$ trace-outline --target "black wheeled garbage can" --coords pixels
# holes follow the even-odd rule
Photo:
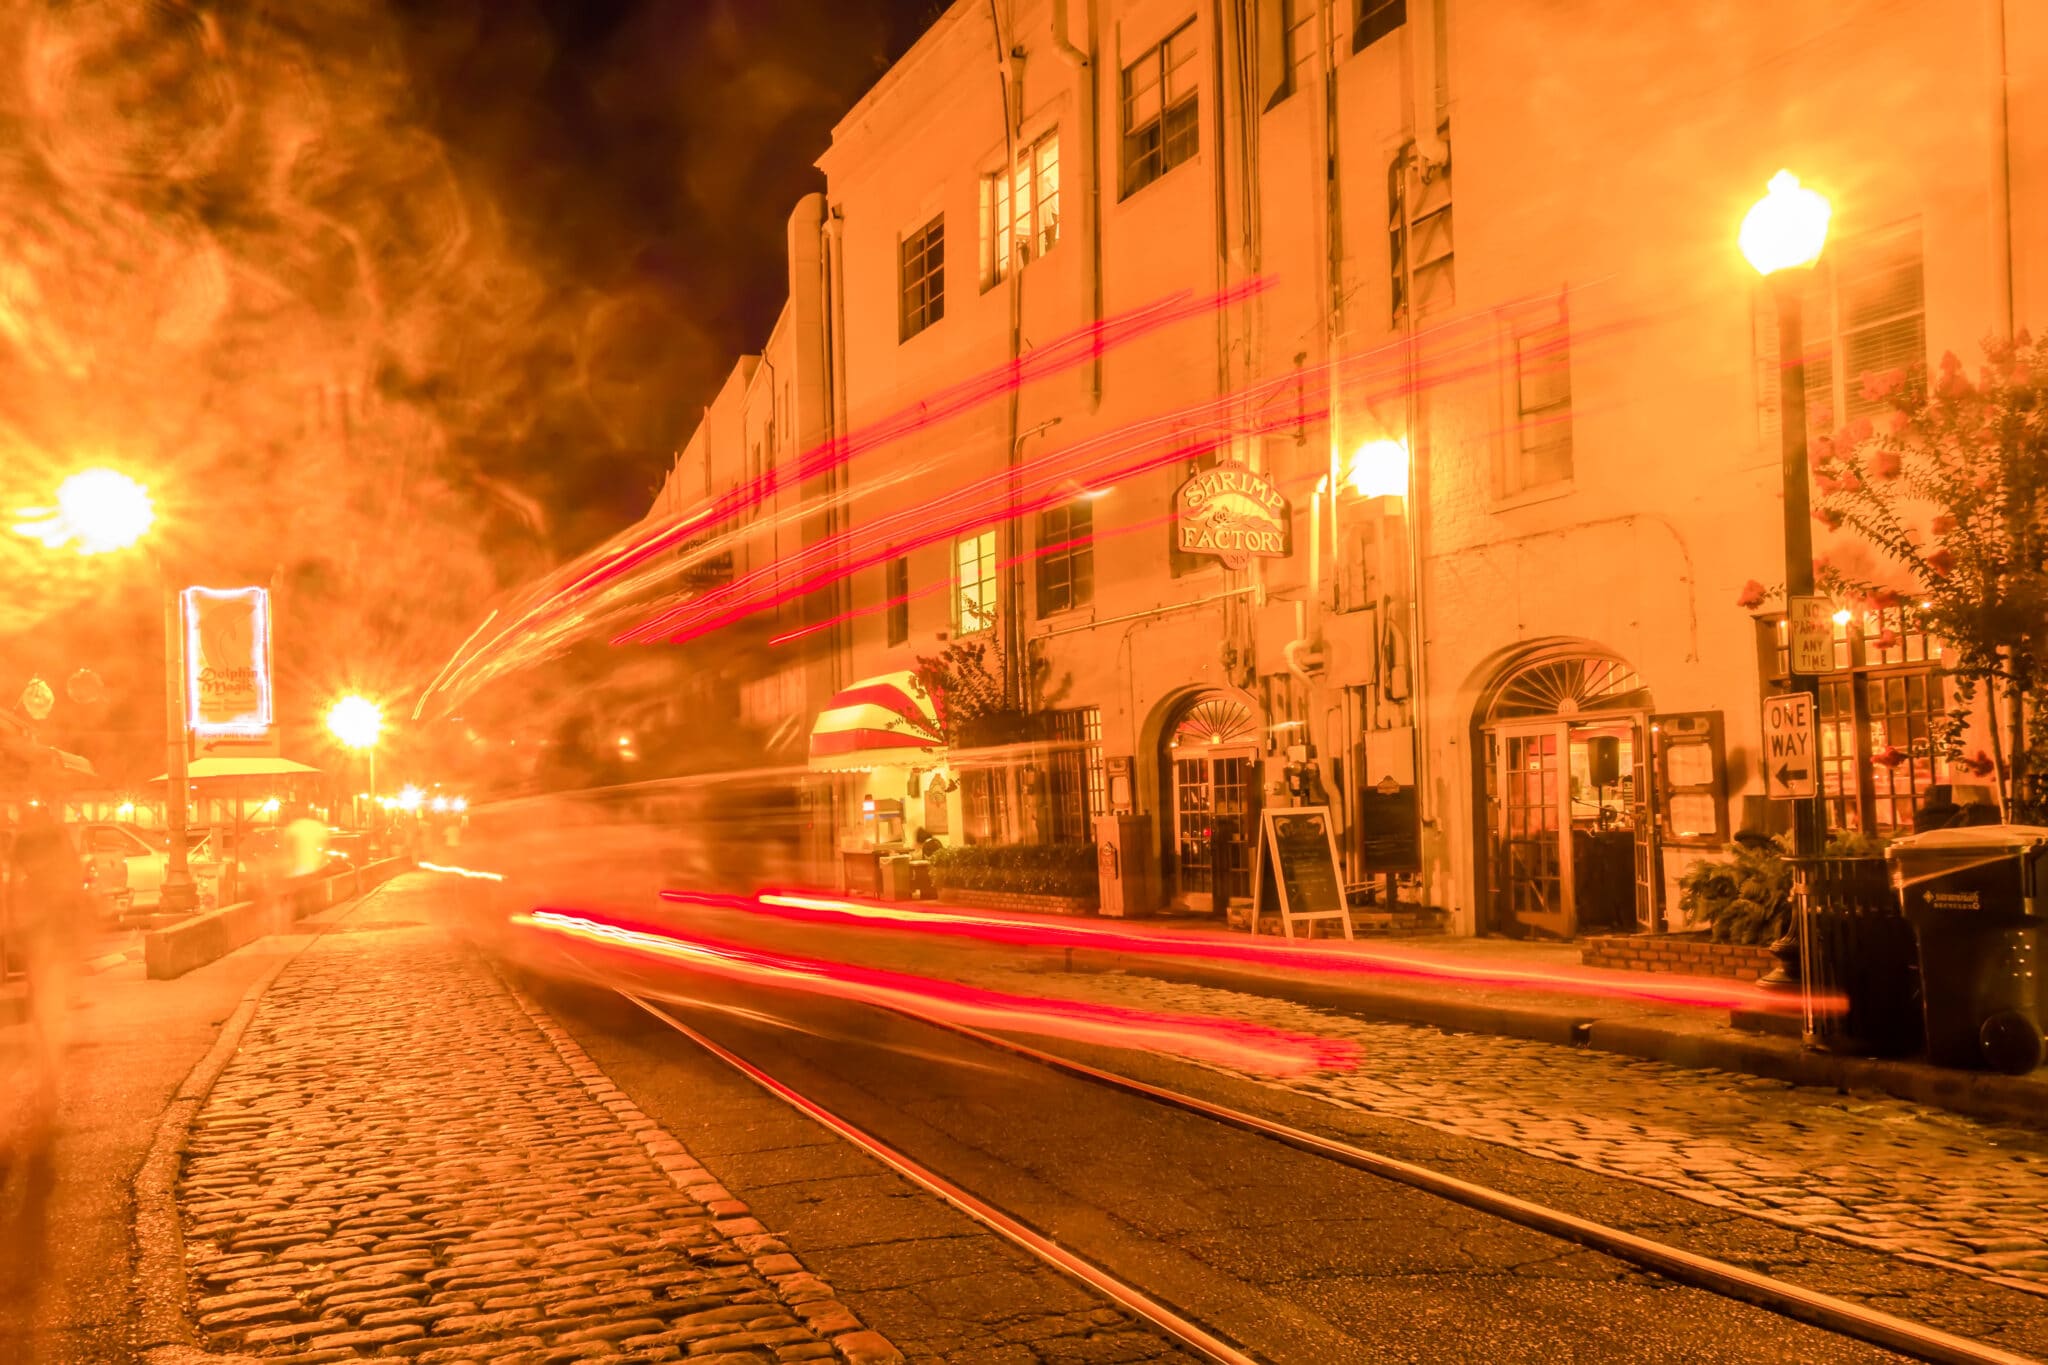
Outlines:
[[[2040,898],[2048,886],[2048,827],[1982,826],[1932,831],[1896,840],[1887,851],[1920,947],[1928,1057],[1938,1065],[2022,1074],[2040,1065],[2044,1051],[2044,1020],[2048,1020],[2048,957],[2048,907]]]

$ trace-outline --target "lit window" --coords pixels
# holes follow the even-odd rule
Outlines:
[[[1039,512],[1037,540],[1037,612],[1041,617],[1082,606],[1092,601],[1093,573],[1092,502],[1085,499]]]
[[[1122,195],[1129,196],[1195,156],[1199,141],[1195,22],[1190,19],[1163,41],[1143,53],[1122,72]]]
[[[1863,397],[1861,376],[1925,363],[1927,354],[1922,254],[1917,224],[1833,243],[1804,281],[1802,297],[1803,334],[1806,347],[1805,389],[1808,423],[1814,431],[1827,432],[1849,420],[1881,410],[1885,402]],[[1779,363],[1775,317],[1769,290],[1760,290],[1756,322],[1760,442],[1773,453],[1779,446]]]
[[[942,214],[902,239],[900,247],[901,281],[900,340],[906,340],[943,318],[944,313],[944,252],[943,219]]]
[[[1058,138],[1056,129],[1022,150],[1008,178],[1000,172],[982,178],[983,263],[982,278],[984,289],[1005,279],[1013,259],[1020,267],[1049,252],[1058,240],[1060,201]]]
[[[993,529],[957,540],[955,550],[954,621],[958,633],[968,634],[991,628],[995,622],[998,599],[995,534]]]

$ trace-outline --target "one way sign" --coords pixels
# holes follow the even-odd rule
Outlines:
[[[1809,799],[1816,794],[1817,751],[1813,698],[1804,692],[1763,698],[1763,731],[1767,795],[1773,799]]]

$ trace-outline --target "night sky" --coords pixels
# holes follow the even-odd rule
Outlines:
[[[559,287],[581,298],[564,314],[585,319],[578,345],[599,412],[561,412],[521,448],[476,451],[488,472],[528,491],[549,509],[550,541],[558,555],[581,550],[643,514],[670,461],[738,355],[761,346],[785,295],[785,220],[799,196],[823,186],[813,165],[837,120],[946,7],[940,0],[400,0],[423,113],[465,173],[492,189],[514,235]]]

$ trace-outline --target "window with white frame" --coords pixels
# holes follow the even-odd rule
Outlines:
[[[1861,376],[1925,363],[1927,354],[1922,250],[1917,222],[1831,243],[1804,282],[1802,302],[1807,417],[1812,431],[1829,432],[1849,420],[1879,411],[1884,402],[1863,396]],[[1773,456],[1779,449],[1779,384],[1782,371],[1777,349],[1776,319],[1770,289],[1759,288],[1756,318],[1760,443]]]
[[[1283,52],[1287,75],[1282,97],[1314,87],[1317,54],[1317,36],[1321,21],[1319,0],[1280,0],[1280,22]],[[1334,51],[1338,41],[1335,30],[1336,20],[1333,14],[1330,43]]]
[[[955,545],[954,617],[956,631],[968,635],[994,626],[998,605],[998,581],[995,532],[991,529],[959,539]]]
[[[1389,35],[1405,23],[1405,0],[1360,0],[1353,36],[1352,51],[1363,51],[1372,44]]]
[[[943,214],[903,237],[900,244],[900,321],[899,340],[907,340],[941,319],[944,314],[944,249]]]
[[[1054,129],[1019,151],[1017,160],[1007,176],[1001,171],[982,177],[982,283],[985,290],[1006,278],[1013,262],[1019,268],[1051,250],[1059,238],[1060,186],[1058,133]]]
[[[1515,420],[1504,444],[1498,494],[1503,497],[1570,480],[1573,473],[1573,447],[1569,331],[1562,298],[1553,309],[1545,306],[1538,315],[1516,318],[1511,325],[1514,358]]]
[[[1195,25],[1192,17],[1160,43],[1146,50],[1124,68],[1121,81],[1122,133],[1122,196],[1129,196],[1195,156],[1199,142],[1198,78]]]

